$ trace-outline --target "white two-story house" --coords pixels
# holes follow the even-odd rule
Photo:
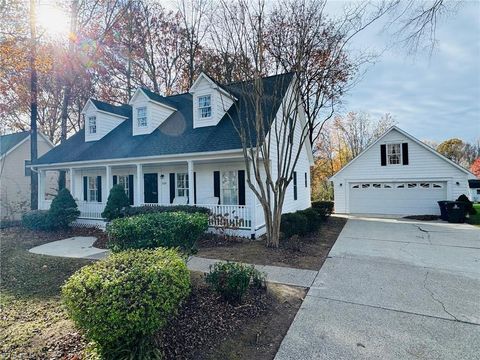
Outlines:
[[[70,190],[78,203],[81,214],[79,221],[86,223],[99,223],[110,189],[115,183],[123,186],[132,206],[151,205],[187,204],[208,207],[214,213],[226,216],[237,224],[243,235],[258,236],[266,231],[262,207],[246,183],[246,170],[241,140],[234,125],[234,121],[242,120],[238,110],[250,102],[243,100],[245,87],[240,83],[221,86],[205,74],[201,74],[187,93],[165,97],[144,88],[138,88],[128,105],[116,106],[92,99],[87,102],[83,110],[85,128],[39,159],[34,166],[40,173],[39,207],[47,209],[50,201],[45,200],[44,189],[45,174],[50,171],[67,170],[69,178]],[[307,140],[301,152],[284,204],[284,213],[310,207],[310,167],[313,163],[311,148]],[[281,110],[282,103],[295,82],[294,74],[285,74],[262,79],[265,93],[269,100],[264,106],[265,117],[271,119]],[[266,139],[253,139],[260,142]]]

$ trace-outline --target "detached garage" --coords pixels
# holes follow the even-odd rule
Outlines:
[[[469,194],[468,180],[476,178],[473,174],[448,159],[402,130],[394,126],[372,144],[331,178],[334,185],[335,213],[360,214],[408,215],[439,214],[438,200],[454,200],[462,194]]]

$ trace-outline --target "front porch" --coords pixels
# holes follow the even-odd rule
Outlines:
[[[264,233],[263,211],[261,206],[245,181],[245,166],[242,159],[214,159],[142,163],[121,163],[71,167],[60,169],[39,169],[39,209],[46,209],[50,208],[51,200],[45,200],[45,177],[47,171],[67,170],[67,185],[78,205],[80,211],[79,224],[96,224],[103,227],[105,223],[101,215],[105,207],[109,192],[113,185],[118,184],[123,186],[132,206],[161,206],[190,205],[208,208],[212,214],[209,219],[211,230],[223,227],[227,224],[231,228],[235,229],[240,236],[255,237]]]

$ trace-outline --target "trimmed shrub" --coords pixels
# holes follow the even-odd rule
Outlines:
[[[244,264],[231,262],[219,262],[210,267],[210,271],[206,276],[206,282],[227,301],[233,303],[240,303],[250,286],[258,288],[264,286],[265,279],[264,275],[254,268],[254,266],[249,266]]]
[[[285,238],[289,238],[294,235],[298,235],[302,236],[308,233],[308,221],[306,216],[300,212],[293,213],[288,213],[281,215],[281,221],[280,230]]]
[[[123,186],[119,185],[114,185],[111,189],[109,194],[105,208],[101,215],[105,219],[110,221],[116,218],[123,217],[123,215],[126,211],[126,209],[130,206],[130,202],[124,190]]]
[[[52,228],[67,228],[71,222],[75,221],[80,214],[77,204],[68,189],[64,188],[65,189],[60,190],[53,200],[47,215],[50,217],[50,224]]]
[[[195,213],[200,213],[208,215],[210,214],[210,210],[208,208],[189,205],[177,205],[173,206],[148,206],[130,207],[125,210],[125,216],[127,217],[145,214],[156,213],[174,212]]]
[[[49,213],[47,210],[34,210],[24,214],[22,217],[22,225],[26,228],[33,230],[50,230],[51,228]]]
[[[475,215],[477,212],[473,205],[473,202],[470,201],[466,195],[462,194],[463,195],[460,195],[456,201],[465,203],[465,211],[470,215]]]
[[[166,324],[168,319],[176,313],[181,302],[188,296],[190,289],[190,274],[184,261],[174,249],[159,249],[155,250],[132,250],[112,255],[105,259],[84,267],[71,276],[62,288],[62,298],[68,313],[77,326],[83,330],[87,339],[94,342],[102,359],[133,359],[160,358],[161,356],[153,346],[153,335]]]
[[[191,252],[194,248],[196,242],[200,235],[208,229],[208,219],[207,215],[199,213],[193,213],[189,214],[182,212],[167,212],[165,213],[153,213],[124,218],[115,219],[111,223],[107,225],[107,232],[109,236],[108,246],[112,251],[116,252],[128,249],[149,249],[159,247],[164,247],[173,248],[178,247],[187,252]]]
[[[312,204],[312,208],[318,212],[324,218],[330,216],[333,211],[334,206],[334,202],[330,201],[314,201],[310,204]]]
[[[320,213],[316,210],[312,208],[308,208],[297,212],[304,216],[305,216],[307,220],[307,232],[312,232],[316,231],[320,228],[321,220],[322,222],[322,217]]]

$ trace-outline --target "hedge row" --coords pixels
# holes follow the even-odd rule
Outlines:
[[[116,252],[128,249],[150,249],[160,247],[166,247],[173,248],[178,247],[187,252],[191,252],[194,248],[196,242],[200,235],[208,229],[208,215],[200,213],[170,212],[155,212],[129,217],[116,219],[107,225],[107,233],[109,237],[108,246],[112,251]]]
[[[210,211],[208,208],[196,206],[188,205],[177,205],[173,206],[149,206],[129,207],[125,209],[125,216],[128,217],[139,215],[155,213],[177,212],[192,213],[199,213],[209,215]]]
[[[333,202],[323,201],[316,202],[312,202],[312,207],[292,213],[283,214],[281,220],[281,225],[280,229],[284,238],[289,238],[295,235],[303,236],[309,233],[311,233],[319,229],[321,222],[331,215],[333,208]]]

